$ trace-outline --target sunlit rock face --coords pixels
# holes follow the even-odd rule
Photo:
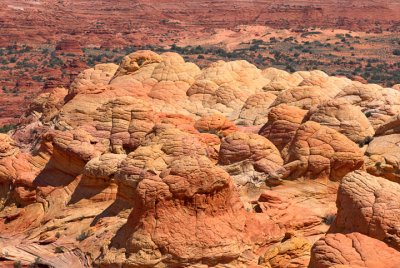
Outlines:
[[[400,95],[391,89],[351,81],[345,78],[330,77],[319,71],[289,73],[271,68],[261,70],[246,61],[216,62],[202,69],[175,53],[156,54],[150,51],[138,51],[125,57],[120,65],[101,64],[82,72],[68,89],[59,88],[41,95],[33,101],[25,116],[26,120],[15,131],[0,135],[0,233],[1,259],[29,265],[39,257],[42,264],[57,267],[74,267],[306,267],[311,257],[311,265],[322,267],[339,264],[371,267],[379,260],[396,263],[398,244],[396,221],[398,177],[397,151],[398,119],[395,111]],[[373,247],[382,248],[383,255],[376,257],[368,253]],[[353,252],[355,241],[366,251],[358,255]],[[346,262],[340,262],[342,254],[352,255]],[[369,260],[363,264],[360,259]]]

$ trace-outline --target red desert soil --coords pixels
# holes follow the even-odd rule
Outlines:
[[[289,4],[285,1],[266,0],[250,1],[227,1],[191,0],[185,1],[165,0],[105,1],[65,0],[57,1],[53,0],[37,1],[5,0],[1,2],[0,17],[0,24],[2,31],[0,38],[0,46],[6,46],[13,42],[21,42],[33,44],[42,44],[48,41],[57,41],[71,35],[85,44],[124,43],[140,42],[149,43],[157,43],[159,38],[169,37],[177,39],[204,30],[210,32],[216,28],[233,28],[239,25],[267,25],[277,27],[311,27],[316,26],[323,27],[342,28],[352,30],[370,30],[376,28],[378,24],[382,29],[399,26],[395,23],[400,19],[400,3],[396,1],[339,1],[293,0]]]

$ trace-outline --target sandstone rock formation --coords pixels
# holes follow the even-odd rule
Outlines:
[[[312,268],[345,267],[352,267],[356,268],[361,267],[398,267],[400,264],[400,257],[399,252],[389,247],[384,243],[359,233],[339,234],[329,234],[315,243],[312,249],[312,255],[309,267]]]
[[[1,125],[9,123],[16,124],[28,105],[32,97],[40,93],[42,89],[49,89],[62,86],[67,87],[77,74],[88,66],[92,66],[93,57],[97,63],[102,61],[102,56],[111,57],[114,51],[123,48],[130,51],[134,47],[147,45],[164,47],[183,42],[194,46],[216,44],[231,48],[230,38],[238,39],[237,43],[247,43],[242,37],[267,40],[271,28],[293,29],[296,36],[303,39],[303,33],[313,41],[315,36],[329,28],[339,29],[339,35],[343,29],[368,31],[381,33],[387,30],[398,32],[399,10],[398,3],[393,0],[381,2],[370,0],[346,2],[329,0],[325,2],[297,0],[289,2],[283,1],[261,0],[255,2],[239,1],[234,4],[226,0],[215,2],[204,0],[189,0],[182,4],[174,0],[160,2],[153,0],[119,1],[118,5],[105,1],[94,4],[90,1],[84,0],[71,1],[45,0],[37,1],[3,0],[0,9],[1,25],[3,33],[0,37],[0,47],[5,51],[11,48],[25,45],[32,51],[23,56],[19,64],[24,65],[25,72],[18,70],[12,62],[3,66],[10,69],[1,69],[1,78],[7,92],[0,91],[0,105]],[[265,89],[277,92],[296,86],[307,76],[300,72],[292,74],[267,70],[265,75],[273,81]],[[54,53],[44,61],[40,60],[42,47],[44,51],[55,48]],[[385,63],[391,63],[392,50],[385,48]],[[380,50],[370,49],[374,52],[367,60],[381,56]],[[309,32],[317,32],[308,36],[306,28],[320,28]],[[319,53],[312,53],[317,55],[311,59],[321,62]],[[244,115],[244,121],[253,120]],[[14,56],[7,57],[1,62],[5,62]],[[251,50],[250,55],[255,58],[259,55],[253,55]],[[341,68],[338,63],[336,72]],[[245,14],[240,10],[247,10]],[[368,42],[373,46],[374,42]]]
[[[80,93],[93,94],[99,93],[103,90],[105,90],[105,88],[113,77],[116,71],[117,71],[118,65],[114,64],[99,64],[93,67],[95,68],[88,69],[79,74],[72,84],[71,84],[69,93],[70,97]]]
[[[310,178],[329,178],[333,180],[339,180],[348,173],[354,170],[361,168],[364,162],[362,153],[358,146],[344,136],[333,129],[321,125],[315,122],[310,121],[301,125],[288,148],[288,153],[285,161],[286,163],[285,168],[287,173],[284,177],[295,178],[303,176]]]
[[[270,248],[265,254],[262,259],[261,265],[267,265],[267,267],[291,267],[289,266],[298,267],[305,267],[308,265],[311,246],[308,240],[303,238],[293,237],[276,246]]]
[[[400,120],[399,115],[398,115],[391,117],[391,118],[381,125],[380,125],[376,131],[376,136],[380,136],[392,134],[399,134],[400,132],[400,128],[399,130],[400,124]]]
[[[21,265],[30,265],[39,256],[42,265],[66,267],[306,267],[312,254],[312,266],[323,267],[342,264],[369,267],[384,259],[369,253],[375,247],[392,256],[385,259],[397,263],[398,246],[397,215],[398,185],[388,180],[397,181],[397,120],[394,114],[399,97],[390,90],[368,85],[360,85],[345,78],[333,78],[320,71],[288,73],[272,69],[261,70],[246,61],[216,62],[202,69],[175,53],[158,54],[148,51],[139,51],[125,57],[120,66],[109,64],[98,65],[80,74],[69,89],[59,88],[45,93],[35,100],[25,114],[23,123],[14,131],[0,136],[0,261],[21,261]],[[329,230],[331,233],[317,243],[310,254],[310,246]],[[341,179],[337,201],[338,214],[334,222],[336,192]],[[379,179],[365,172],[384,176]],[[359,248],[354,242],[366,251],[355,253]],[[366,111],[379,115],[369,116]]]
[[[357,171],[348,174],[343,178],[338,191],[337,203],[338,213],[327,235],[315,243],[311,251],[311,256],[310,267],[336,267],[336,265],[346,265],[352,267],[397,267],[400,263],[399,248],[398,221],[397,216],[399,193],[399,185],[389,181],[381,177],[376,177],[362,171]]]
[[[274,175],[278,170],[282,168],[283,161],[277,148],[267,139],[256,134],[236,132],[226,137],[221,144],[219,154],[219,164],[223,166],[234,178],[238,176],[235,181],[240,184],[244,184],[248,182],[252,177],[255,184],[258,180],[263,180],[262,177],[265,176]],[[263,175],[256,175],[261,173]]]
[[[268,123],[263,126],[260,130],[259,134],[269,139],[279,150],[283,150],[291,141],[295,135],[298,129],[303,121],[307,111],[293,106],[283,104],[272,108],[268,114]]]
[[[371,123],[375,129],[395,115],[399,113],[400,105],[399,99],[400,93],[394,89],[388,88],[383,88],[379,85],[369,84],[366,85],[359,82],[353,82],[353,83],[343,88],[335,97],[337,99],[342,99],[346,100],[352,104],[361,107],[362,111],[368,116]]]
[[[201,118],[197,120],[194,126],[200,133],[207,133],[214,134],[220,137],[225,137],[237,131],[238,130],[235,124],[234,124],[225,117],[221,115],[216,114],[214,115],[206,116]]]
[[[334,223],[331,228],[331,232],[357,232],[385,242],[390,246],[398,250],[400,246],[398,216],[396,212],[398,209],[399,185],[379,177],[372,176],[364,172],[358,171],[349,174],[343,179],[339,189],[337,201],[338,213]]]
[[[173,263],[195,263],[214,264],[232,261],[239,257],[245,245],[243,240],[246,217],[238,196],[234,191],[229,175],[219,168],[216,167],[204,156],[178,158],[158,175],[149,171],[136,179],[137,186],[133,188],[131,194],[134,201],[134,208],[128,219],[125,229],[112,240],[110,250],[106,254],[101,262],[103,266],[119,263],[128,264],[134,267],[143,267],[156,264],[162,261],[166,264]]]
[[[380,136],[373,139],[369,144],[365,153],[366,163],[366,167],[367,171],[376,176],[381,176],[393,181],[399,182],[400,178],[398,173],[399,167],[399,150],[398,143],[400,138],[400,134],[393,134],[391,135]]]
[[[307,116],[307,120],[314,121],[322,125],[327,126],[338,131],[354,142],[357,143],[363,142],[367,137],[374,137],[374,130],[367,118],[359,107],[351,105],[345,101],[335,100],[331,100],[311,109]]]

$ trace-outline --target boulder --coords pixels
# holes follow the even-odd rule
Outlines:
[[[134,208],[125,226],[112,241],[111,248],[106,253],[101,262],[103,266],[113,263],[128,263],[133,267],[144,267],[161,262],[172,265],[174,263],[200,263],[212,265],[222,262],[228,262],[237,258],[245,250],[244,235],[246,218],[244,209],[227,173],[212,164],[208,158],[200,156],[184,156],[173,161],[169,167],[157,175],[150,171],[142,173],[136,187],[131,193],[135,202]]]
[[[281,151],[289,144],[295,135],[298,129],[303,121],[307,111],[293,106],[289,106],[285,104],[282,104],[271,109],[268,115],[268,122],[260,129],[259,134],[270,140],[277,148]]]
[[[236,132],[226,137],[222,142],[219,153],[219,164],[223,166],[235,179],[240,184],[244,184],[250,181],[255,182],[258,180],[264,181],[266,177],[274,175],[278,170],[282,168],[283,161],[277,148],[267,139],[260,135],[249,133]]]
[[[343,100],[330,100],[316,107],[313,107],[306,116],[306,121],[313,121],[336,130],[337,131],[356,143],[362,143],[368,138],[374,137],[374,130],[367,118],[361,110],[361,108],[353,105]]]
[[[301,125],[289,146],[284,168],[286,169],[284,177],[296,179],[294,178],[304,177],[313,179],[318,178],[324,178],[334,180],[339,180],[350,172],[361,168],[364,162],[363,154],[359,147],[346,137],[335,130],[311,121],[309,121]]]
[[[400,186],[383,178],[373,176],[363,171],[357,171],[349,174],[344,177],[340,185],[338,192],[337,203],[338,213],[330,231],[344,233],[358,232],[381,241],[398,250],[400,249],[400,234],[399,215],[400,207],[399,198]]]
[[[389,247],[385,243],[362,234],[354,232],[355,233],[339,234],[328,234],[315,243],[311,251],[311,260],[308,267],[313,268],[328,268],[332,267],[339,268],[362,268],[374,268],[381,267],[394,268],[400,266],[400,253],[397,251]]]
[[[388,135],[376,137],[370,142],[365,152],[365,166],[367,171],[372,174],[378,176],[384,177],[388,179],[393,181],[400,182],[400,177],[398,173],[400,160],[399,156],[400,150],[398,144],[400,141],[400,134],[392,134]]]

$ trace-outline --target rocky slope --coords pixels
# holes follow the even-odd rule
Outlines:
[[[399,133],[400,92],[394,89],[360,83],[344,78],[331,77],[320,71],[286,72],[272,68],[261,70],[245,61],[216,62],[203,69],[174,53],[157,54],[150,51],[138,51],[125,57],[120,64],[100,64],[79,74],[69,88],[57,88],[40,95],[30,106],[24,117],[24,122],[16,131],[0,135],[0,250],[2,266],[39,264],[45,267],[371,267],[396,267],[400,264],[398,213],[399,190],[397,141]]]

